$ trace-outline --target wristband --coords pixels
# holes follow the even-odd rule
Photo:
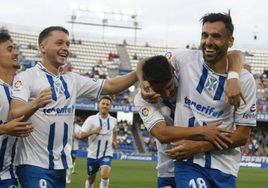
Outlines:
[[[227,80],[235,78],[238,80],[239,78],[239,74],[236,72],[230,72],[229,71]]]

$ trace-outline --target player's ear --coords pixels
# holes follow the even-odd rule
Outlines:
[[[43,53],[45,53],[45,46],[42,42],[39,46],[40,51]]]
[[[172,76],[174,76],[174,70],[175,70],[172,66],[171,68]]]
[[[231,36],[228,42],[228,46],[230,49],[233,45],[234,41],[234,37],[232,36]]]

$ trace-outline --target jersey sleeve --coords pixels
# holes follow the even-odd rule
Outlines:
[[[165,52],[158,54],[161,55],[165,56],[171,65],[173,67],[178,74],[181,71],[183,71],[183,68],[191,63],[193,63],[197,62],[197,58],[202,58],[202,52],[199,50],[180,49],[176,49]]]
[[[81,134],[83,132],[88,132],[92,130],[93,125],[91,124],[92,120],[92,117],[88,117],[84,123],[83,124],[80,130]]]
[[[158,123],[165,120],[156,104],[151,104],[142,99],[140,92],[135,96],[134,100],[134,104],[145,126],[149,132],[150,132],[153,127]]]
[[[89,96],[93,98],[98,98],[100,95],[104,85],[105,80],[101,79],[87,78],[89,77],[82,76],[75,73],[74,73],[76,81],[77,86],[78,96],[77,94],[78,97],[83,95],[84,96]]]
[[[12,88],[11,97],[11,98],[18,99],[24,102],[25,103],[27,103],[31,95],[31,90],[30,90],[33,78],[32,80],[27,73],[28,72],[23,72],[15,76]]]
[[[256,126],[256,89],[255,81],[253,77],[250,73],[242,73],[244,74],[240,76],[240,83],[242,90],[247,102],[247,104],[246,104],[242,101],[240,106],[236,113],[235,114],[235,124],[239,125],[250,126]]]

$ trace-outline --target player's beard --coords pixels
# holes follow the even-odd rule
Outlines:
[[[209,63],[214,64],[215,64],[221,60],[223,56],[225,56],[228,50],[228,43],[224,44],[223,46],[219,47],[215,45],[208,45],[204,44],[202,49],[203,55],[204,60]],[[217,51],[216,52],[213,56],[210,56],[206,55],[205,51],[208,46],[208,48],[212,48]]]
[[[20,64],[17,64],[13,65],[13,68],[18,69],[22,68],[21,67],[21,65]]]

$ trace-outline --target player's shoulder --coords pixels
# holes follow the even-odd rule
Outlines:
[[[244,69],[242,69],[240,75],[239,82],[242,83],[246,83],[251,82],[255,83],[255,80],[253,76],[248,70]]]
[[[174,49],[172,50],[171,50],[165,53],[165,55],[168,59],[169,60],[180,58],[198,57],[202,57],[202,52],[201,50],[197,50],[183,49]]]
[[[29,77],[33,78],[32,77],[40,75],[39,69],[35,66],[30,68],[29,68],[24,71],[20,72],[21,73],[16,74],[15,78],[20,77]]]
[[[109,118],[113,120],[113,121],[117,121],[118,120],[114,117],[110,115],[109,114]]]

